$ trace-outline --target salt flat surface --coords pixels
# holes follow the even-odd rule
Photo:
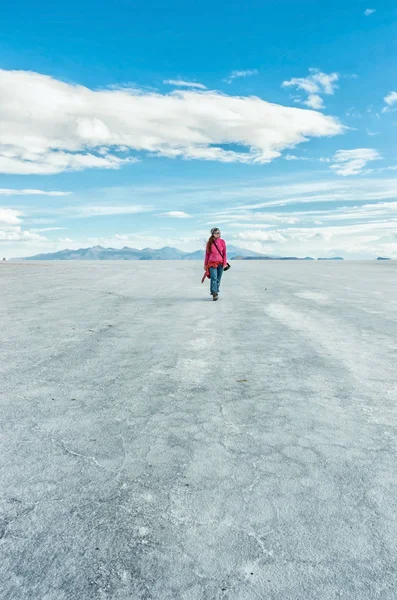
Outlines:
[[[1,319],[0,569],[1,599],[16,600],[257,600],[396,600],[397,571],[397,388],[397,263],[235,262],[225,275],[218,304],[211,300],[207,283],[201,286],[202,264],[193,262],[0,263]]]

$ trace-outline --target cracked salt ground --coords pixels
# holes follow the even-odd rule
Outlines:
[[[0,579],[5,600],[220,600],[335,600],[395,600],[397,538],[395,481],[397,468],[396,349],[396,267],[394,263],[238,263],[224,276],[221,302],[213,304],[198,280],[202,264],[182,263],[37,263],[0,265],[3,317],[0,321],[0,333],[4,357],[2,364],[0,463]]]

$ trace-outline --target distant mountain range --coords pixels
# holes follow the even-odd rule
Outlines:
[[[120,249],[114,248],[105,248],[101,246],[96,246],[88,248],[83,248],[76,250],[67,249],[53,253],[41,254],[23,258],[11,259],[13,261],[48,260],[204,260],[204,250],[199,250],[189,253],[182,251],[172,247],[166,247],[158,249],[146,248],[141,250],[132,248],[126,246]],[[227,245],[227,255],[229,260],[316,260],[311,257],[306,257],[302,259],[291,256],[286,257],[271,255],[265,255],[231,245]],[[343,260],[342,256],[331,258],[320,258],[317,260]]]
[[[164,247],[159,249],[145,248],[140,250],[126,246],[120,249],[114,248],[105,248],[101,246],[95,246],[88,248],[83,248],[76,250],[67,249],[53,253],[41,254],[24,258],[19,260],[204,260],[204,250],[200,250],[190,253],[184,252],[172,247]],[[249,250],[238,248],[228,244],[227,251],[228,258],[233,259],[237,257],[241,258],[254,257],[259,257],[263,256]]]

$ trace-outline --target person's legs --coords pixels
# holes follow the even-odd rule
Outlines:
[[[213,294],[218,292],[218,279],[217,268],[213,267],[210,267],[210,290],[211,294]]]
[[[219,294],[220,285],[223,273],[223,266],[221,265],[219,265],[217,269],[217,291]]]

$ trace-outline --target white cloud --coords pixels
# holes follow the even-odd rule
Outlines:
[[[278,185],[267,185],[263,187],[262,195],[273,199],[266,203],[249,205],[246,201],[239,206],[235,205],[229,191],[228,208],[215,214],[205,215],[222,226],[225,238],[235,244],[260,252],[280,255],[303,256],[307,255],[318,256],[343,255],[347,258],[373,258],[380,254],[397,256],[397,245],[393,246],[397,224],[397,179],[386,179],[364,178],[298,183],[286,182],[284,186]],[[257,198],[261,192],[259,187],[245,187],[240,194],[245,200],[251,196]],[[299,203],[318,203],[321,208],[306,210],[299,209]],[[364,198],[375,202],[361,206],[348,206],[349,202],[356,201],[361,204]],[[333,206],[332,201],[347,202],[343,207]],[[378,198],[393,198],[393,202],[377,202]],[[277,233],[283,237],[283,241],[270,241],[273,235],[277,240]],[[290,205],[288,212],[284,206]],[[327,207],[323,202],[330,202]]]
[[[46,227],[44,228],[34,228],[30,230],[33,232],[41,232],[56,231],[69,229],[66,227]]]
[[[353,118],[362,119],[363,118],[363,114],[354,107],[351,107],[345,111],[346,116],[349,117]]]
[[[113,206],[112,205],[108,206],[80,206],[75,208],[73,207],[68,208],[67,211],[73,212],[75,217],[86,217],[105,216],[129,214],[137,214],[147,212],[151,212],[151,207],[142,205]]]
[[[319,210],[315,211],[310,211],[299,213],[304,218],[311,218],[315,216],[323,221],[345,221],[349,220],[356,221],[370,221],[373,226],[379,221],[389,220],[387,222],[397,219],[397,202],[379,202],[372,204],[366,204],[361,206],[345,207],[324,211]]]
[[[228,227],[240,229],[264,229],[269,228],[273,225],[269,223],[254,222],[256,223],[242,222],[235,221],[231,222],[229,220],[228,225]],[[243,218],[239,215],[236,215],[236,218]],[[250,215],[252,216],[252,220],[254,219],[254,215]],[[274,219],[270,218],[269,220],[271,221]],[[264,218],[263,216],[262,214],[262,218]]]
[[[21,220],[20,219],[23,213],[17,210],[6,208],[0,208],[0,224],[11,225],[16,225],[20,224]]]
[[[321,256],[342,255],[348,258],[373,258],[379,255],[397,256],[397,245],[395,239],[395,233],[397,225],[397,180],[395,180],[395,201],[364,205],[336,208],[331,205],[327,208],[286,213],[284,208],[278,212],[250,212],[244,207],[245,213],[232,212],[233,208],[228,208],[231,221],[221,229],[228,243],[260,252],[276,255],[289,256]],[[25,236],[25,244],[20,244],[22,235],[7,236],[16,240],[1,243],[2,254],[6,256],[25,256],[64,249],[66,244],[70,249],[99,245],[117,248],[126,245],[137,248],[150,247],[174,246],[183,250],[193,250],[204,248],[208,233],[206,228],[201,231],[186,232],[184,236],[176,237],[173,228],[163,235],[158,228],[155,236],[152,229],[137,233],[109,235],[109,237],[82,239],[67,242],[59,240],[45,240],[34,241]],[[368,189],[372,179],[364,180],[343,180],[344,190],[357,184],[357,197],[361,196],[360,189]],[[266,191],[271,194],[282,192],[275,186],[266,186]],[[216,218],[211,218],[211,225],[221,222]],[[302,191],[302,187],[296,186],[296,192]],[[331,181],[327,183],[331,185],[336,181]],[[313,181],[311,187],[316,187]]]
[[[319,95],[315,94],[310,94],[307,100],[303,102],[305,104],[311,108],[317,110],[322,109],[324,106],[323,100]]]
[[[285,242],[285,237],[280,233],[276,231],[267,231],[256,230],[252,231],[248,231],[237,234],[237,239],[241,239],[250,241],[273,242]]]
[[[336,152],[333,158],[334,164],[332,164],[330,168],[334,170],[338,174],[344,176],[360,174],[363,170],[368,162],[381,159],[381,156],[377,150],[368,148],[358,148],[360,149],[346,150],[340,150]]]
[[[315,69],[310,69],[314,73],[312,77],[314,81],[318,83],[320,92],[322,88],[324,94],[333,94],[335,89],[337,88],[336,82],[339,80],[339,74],[337,73],[326,74]]]
[[[36,254],[54,252],[65,249],[65,244],[70,249],[86,248],[91,246],[100,245],[105,247],[120,248],[126,245],[136,248],[142,249],[149,246],[153,248],[160,248],[166,246],[173,246],[186,251],[190,250],[193,251],[200,247],[204,248],[206,240],[206,232],[199,235],[182,237],[178,239],[150,235],[149,231],[141,234],[111,234],[106,237],[94,237],[75,239],[72,241],[63,241],[67,238],[57,239],[48,239],[44,238],[35,241],[26,239],[24,244],[18,243],[23,240],[10,240],[1,242],[1,256],[14,257],[22,257],[31,256]]]
[[[148,247],[155,249],[161,248],[167,246],[171,246],[186,251],[194,251],[201,247],[204,248],[208,237],[208,232],[195,232],[189,235],[183,236],[177,238],[173,237],[163,237],[159,235],[154,235],[149,231],[144,231],[141,233],[117,234],[106,237],[97,237],[89,238],[84,241],[74,241],[74,248],[85,247],[96,245],[101,245],[105,247],[121,248],[126,245],[133,248],[142,249]]]
[[[35,243],[44,241],[47,239],[35,231],[23,230],[21,226],[21,220],[24,215],[21,211],[9,208],[0,208],[0,241],[2,248],[4,244],[12,242],[28,242]]]
[[[295,227],[267,232],[275,235],[280,234],[283,238],[281,246],[276,243],[269,244],[269,240],[263,239],[253,231],[230,238],[240,245],[256,251],[265,253],[303,257],[307,255],[315,257],[323,257],[341,255],[350,258],[373,258],[380,254],[392,255],[397,256],[397,246],[394,233],[397,222],[396,218],[391,220],[372,223],[356,224],[301,227]]]
[[[302,156],[298,156],[291,154],[285,154],[284,157],[285,160],[290,161],[306,161],[311,160],[307,157]]]
[[[305,204],[322,203],[331,204],[344,202],[348,203],[366,201],[397,200],[397,178],[383,178],[368,177],[364,178],[317,180],[301,183],[291,180],[286,181],[284,185],[267,183],[266,184],[243,182],[231,185],[226,182],[218,184],[216,188],[210,188],[202,191],[198,189],[196,193],[189,196],[189,201],[193,204],[211,207],[216,194],[219,205],[225,205],[229,208],[215,212],[211,210],[205,213],[206,221],[211,221],[215,220],[219,223],[231,223],[246,218],[252,220],[262,219],[266,221],[270,218],[268,212],[264,213],[258,212],[258,209],[267,209]],[[284,218],[290,218],[291,214],[286,213]]]
[[[175,221],[165,218],[154,228],[150,225],[144,232],[139,226],[139,234],[131,233],[127,236],[120,231],[120,240],[110,234],[108,238],[78,239],[70,226],[68,235],[76,241],[67,243],[68,247],[85,247],[98,244],[115,247],[173,246],[192,251],[203,247],[209,234],[207,230],[215,224],[221,227],[225,238],[231,243],[274,254],[326,256],[332,254],[341,254],[351,258],[373,257],[373,254],[392,254],[379,249],[389,247],[390,240],[378,242],[384,236],[394,236],[397,229],[397,178],[391,170],[387,173],[357,177],[334,177],[332,173],[328,179],[313,179],[314,173],[306,174],[305,180],[291,171],[283,175],[265,178],[254,172],[247,181],[236,176],[233,180],[217,180],[212,183],[200,180],[170,183],[165,187],[156,182],[95,190],[92,199],[91,215],[96,212],[93,208],[109,206],[125,212],[129,202],[143,197],[153,208],[153,215],[158,216],[160,198],[162,212],[180,206],[189,206],[189,211],[195,218],[183,220],[183,235],[179,236],[175,229]],[[53,220],[48,221],[47,216],[72,218],[80,215],[79,208],[73,202],[64,208],[52,203],[48,210],[37,212],[37,208],[24,206],[22,220],[39,228],[59,224]],[[24,256],[63,249],[65,245],[51,235],[48,240],[37,242],[1,242],[3,256]],[[233,236],[248,230],[252,232],[260,230],[276,232],[287,239],[278,246],[278,242],[248,240],[246,234],[232,242]],[[329,230],[329,226],[342,225],[342,223],[367,225],[367,229],[357,229]],[[89,235],[95,235],[95,224],[88,221]],[[137,220],[131,217],[127,219],[133,232]],[[104,216],[109,228],[117,221]],[[197,225],[204,229],[198,237],[195,230]],[[40,232],[28,226],[31,233]],[[213,197],[217,199],[215,213]],[[358,206],[364,201],[366,206]],[[305,227],[312,232],[304,232]],[[377,241],[369,242],[369,237]],[[41,219],[34,218],[38,213]],[[299,234],[296,225],[301,229]],[[91,200],[85,197],[87,203]]]
[[[180,218],[182,219],[187,218],[191,218],[191,215],[185,212],[181,211],[169,211],[171,212],[162,213],[162,216],[165,216],[175,218]]]
[[[163,83],[167,85],[182,87],[191,88],[195,88],[203,90],[207,89],[206,86],[200,83],[184,81],[185,80],[164,80]]]
[[[251,76],[259,74],[257,69],[251,69],[249,70],[234,70],[224,81],[228,83],[231,83],[234,79],[238,78],[242,78]]]
[[[19,225],[14,227],[8,228],[0,230],[0,242],[8,242],[10,241],[15,242],[36,242],[45,240],[46,238],[36,233],[34,233],[24,230],[23,231]]]
[[[10,157],[9,145],[0,145],[0,173],[19,174],[54,174],[66,171],[77,171],[89,168],[116,169],[129,162],[134,162],[136,159],[124,159],[110,154],[105,157],[98,157],[91,153],[81,154],[76,154],[59,151],[55,149],[49,148],[44,151],[36,152],[32,152],[27,149],[29,141],[23,142],[16,140],[19,145],[13,146],[12,153]]]
[[[282,87],[290,87],[292,86],[307,93],[309,97],[303,103],[312,108],[317,110],[324,107],[323,101],[320,94],[332,95],[337,87],[336,83],[339,79],[339,74],[337,73],[326,74],[316,69],[311,68],[309,70],[311,74],[305,78],[293,78],[282,83]]]
[[[372,14],[376,12],[376,9],[372,9],[368,8],[364,11],[364,15],[366,16],[370,16]]]
[[[20,190],[16,189],[12,189],[0,188],[0,195],[7,196],[19,196],[32,195],[55,196],[67,196],[71,194],[71,192],[53,191],[45,191],[33,189],[22,189]]]
[[[231,212],[230,215],[233,220],[229,223],[229,227],[249,228],[256,229],[265,227],[266,228],[277,226],[280,231],[285,231],[289,229],[287,225],[306,222],[307,224],[318,223],[325,221],[371,220],[371,227],[378,220],[385,223],[385,227],[391,226],[389,222],[397,220],[397,201],[389,202],[377,202],[360,206],[344,206],[336,208],[331,206],[326,208],[307,210],[296,210],[290,213],[287,218],[283,212],[258,212],[235,215]],[[235,219],[240,219],[241,223],[236,223]],[[265,221],[263,225],[260,220]],[[251,224],[248,219],[252,220]]]
[[[387,112],[391,106],[392,107],[395,104],[397,104],[397,92],[395,91],[391,91],[384,99],[384,100],[387,106],[385,108],[384,107],[382,112]]]
[[[389,93],[384,99],[386,103],[386,104],[391,105],[395,103],[397,103],[397,92],[393,91]]]
[[[120,148],[156,155],[228,162],[266,163],[279,156],[281,152],[313,137],[332,136],[343,132],[343,128],[337,119],[308,110],[281,106],[255,97],[230,96],[214,91],[178,90],[166,95],[143,91],[117,89],[94,91],[82,86],[72,85],[38,73],[0,70],[0,128],[2,132],[0,147],[0,173],[52,173],[89,168],[117,168],[136,158],[119,156]],[[229,150],[227,145],[240,146],[242,151]]]
[[[255,230],[262,229],[268,229],[274,227],[275,225],[280,226],[300,223],[300,219],[293,216],[284,216],[280,214],[265,212],[267,213],[250,213],[250,212],[245,215],[238,214],[234,215],[231,212],[230,216],[227,220],[227,226],[232,228],[245,229],[251,229]],[[220,223],[223,223],[223,219]]]

